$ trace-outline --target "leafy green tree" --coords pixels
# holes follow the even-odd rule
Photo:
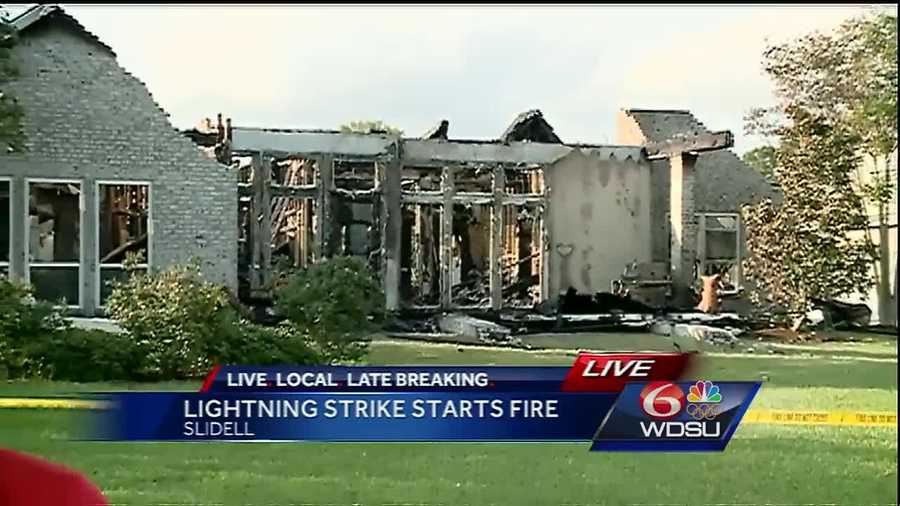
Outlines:
[[[21,152],[24,148],[24,135],[22,131],[21,122],[23,112],[21,107],[14,97],[8,93],[6,84],[19,75],[14,60],[12,50],[16,41],[16,35],[11,27],[0,21],[0,145],[8,152]]]
[[[779,182],[786,190],[780,206],[775,207],[770,200],[744,208],[748,248],[751,253],[744,266],[745,272],[772,300],[797,314],[804,314],[811,298],[828,299],[855,292],[863,294],[871,287],[870,265],[873,253],[871,244],[864,240],[850,240],[850,233],[865,226],[868,218],[856,192],[841,190],[849,184],[851,176],[859,162],[858,139],[849,129],[831,125],[828,121],[801,108],[793,108],[788,111],[792,126],[781,129],[781,146],[776,152]]]
[[[747,265],[752,277],[774,298],[799,311],[810,297],[833,297],[866,290],[874,282],[869,272],[873,261],[880,259],[877,277],[886,281],[888,271],[886,213],[892,189],[887,160],[897,148],[897,17],[890,13],[883,12],[851,18],[829,33],[816,32],[781,45],[770,46],[763,55],[763,67],[775,84],[776,106],[753,110],[747,119],[747,131],[775,139],[773,158],[785,199],[779,210],[764,205],[746,209],[751,256]],[[867,232],[859,242],[848,237],[852,231],[868,231],[867,207],[877,206],[882,230],[880,255]],[[878,169],[867,183],[860,176],[862,157],[869,157]],[[896,318],[887,311],[881,311],[882,320]],[[888,283],[883,282],[878,285],[886,290]],[[754,155],[759,159],[765,158],[761,152]]]
[[[746,152],[742,157],[743,161],[762,175],[770,182],[776,182],[775,171],[775,147],[766,145],[752,149]]]
[[[371,133],[385,133],[399,136],[403,135],[403,131],[400,129],[386,124],[380,120],[359,120],[341,126],[340,131],[344,133],[362,133],[366,134]]]
[[[297,331],[308,337],[319,357],[327,363],[350,363],[362,360],[367,353],[368,345],[366,338],[377,328],[384,316],[384,292],[363,261],[355,257],[334,257],[296,273],[285,281],[276,291],[276,307]]]

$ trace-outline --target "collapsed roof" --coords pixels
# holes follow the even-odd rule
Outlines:
[[[555,133],[553,128],[544,118],[540,110],[535,109],[520,113],[505,131],[500,138],[501,142],[506,143],[518,141],[526,141],[542,143],[562,144],[561,140]]]
[[[681,135],[694,136],[711,133],[712,132],[689,111],[685,110],[672,110],[662,109],[658,110],[644,109],[626,109],[625,113],[634,119],[648,143],[661,142],[674,138]]]

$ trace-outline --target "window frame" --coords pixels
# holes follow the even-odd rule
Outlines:
[[[152,239],[154,234],[153,221],[153,205],[154,191],[152,182],[145,180],[103,179],[94,181],[94,191],[95,197],[94,202],[93,217],[96,221],[94,239],[95,263],[96,267],[94,275],[94,294],[96,307],[101,310],[106,309],[101,300],[102,280],[102,268],[117,268],[121,269],[125,266],[121,263],[113,264],[109,263],[105,264],[101,263],[100,252],[100,186],[129,186],[146,186],[148,191],[147,208],[147,253],[145,262],[139,266],[149,271],[153,263],[153,256]]]
[[[13,214],[13,178],[9,176],[0,176],[0,183],[6,182],[8,185],[9,198],[8,207],[8,215],[9,219],[8,228],[8,244],[7,261],[0,260],[0,269],[5,268],[7,272],[7,277],[10,277],[11,273],[11,268],[13,253],[13,229],[14,222],[12,212]]]
[[[23,228],[25,232],[24,249],[24,279],[27,284],[31,284],[31,270],[33,266],[48,268],[69,268],[76,267],[78,271],[78,305],[69,304],[65,307],[70,309],[81,310],[85,307],[84,298],[85,264],[86,242],[84,237],[85,223],[85,183],[83,179],[63,178],[25,178],[25,206],[22,218]],[[30,224],[30,207],[31,187],[32,183],[63,184],[79,185],[79,262],[32,262],[30,258],[31,229]]]
[[[734,286],[734,290],[727,290],[720,292],[724,295],[730,295],[738,293],[743,290],[742,253],[742,221],[740,212],[702,212],[696,214],[698,222],[698,234],[697,239],[698,243],[697,254],[697,258],[699,262],[698,271],[701,276],[705,269],[707,262],[706,234],[711,231],[728,232],[734,232],[736,245],[735,250],[736,279],[732,280]],[[707,227],[707,218],[730,218],[735,220],[735,227],[733,230],[720,227]],[[720,261],[723,259],[713,259],[712,261]]]

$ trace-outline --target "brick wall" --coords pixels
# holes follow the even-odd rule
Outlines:
[[[696,180],[695,165],[698,158],[694,155],[685,154],[669,159],[670,171],[669,201],[671,204],[670,211],[672,218],[669,223],[671,231],[670,238],[670,267],[673,280],[673,288],[680,291],[691,284],[693,267],[697,252],[697,223],[695,211],[696,202],[695,197]],[[688,299],[680,294],[676,294],[676,299]]]
[[[13,273],[23,275],[25,267],[25,178],[63,178],[81,180],[84,203],[81,234],[82,250],[82,308],[90,315],[96,304],[96,181],[101,180],[150,181],[152,231],[150,251],[152,265],[162,267],[200,257],[206,276],[235,290],[237,283],[237,174],[204,156],[191,141],[178,133],[169,122],[166,113],[158,106],[142,82],[120,67],[112,54],[65,23],[51,18],[37,22],[21,34],[16,54],[21,77],[5,87],[19,99],[25,113],[26,153],[18,155],[0,154],[0,177],[12,177]]]

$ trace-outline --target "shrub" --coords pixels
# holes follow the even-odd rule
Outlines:
[[[38,375],[42,374],[42,360],[27,352],[26,347],[54,332],[66,329],[68,325],[61,310],[48,303],[35,301],[29,287],[9,280],[4,276],[0,276],[0,366],[5,367],[9,376],[14,377]]]
[[[26,354],[42,364],[40,375],[49,379],[83,382],[89,382],[119,380],[139,380],[144,379],[138,372],[142,356],[133,339],[128,334],[75,328],[70,328],[46,334],[25,347]]]
[[[173,267],[163,271],[144,273],[134,271],[126,280],[113,283],[113,289],[106,303],[107,313],[130,333],[143,359],[139,373],[151,378],[172,378],[191,377],[205,373],[222,349],[221,334],[233,335],[239,321],[237,313],[230,303],[225,288],[203,279],[196,261],[192,265]]]
[[[306,338],[290,325],[280,325],[273,328],[242,321],[240,325],[221,335],[221,339],[217,342],[218,348],[215,352],[215,362],[221,364],[236,364],[266,366],[273,365],[314,365],[320,363],[320,357],[308,344]]]
[[[383,306],[384,296],[379,284],[362,260],[352,257],[336,257],[293,274],[276,292],[276,308],[297,331],[308,337],[314,349],[322,361],[329,363],[342,363],[358,361],[364,357],[367,351],[367,342],[363,339],[375,329],[383,316]]]

